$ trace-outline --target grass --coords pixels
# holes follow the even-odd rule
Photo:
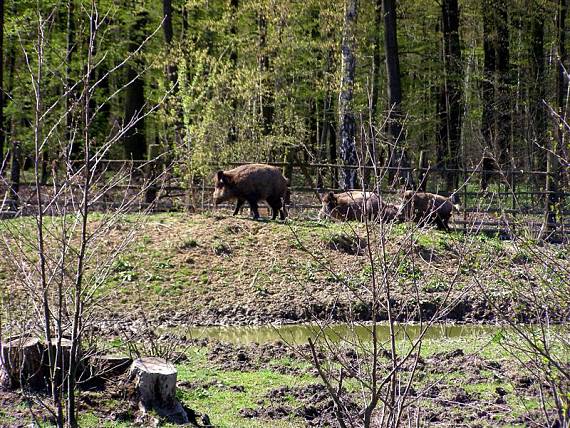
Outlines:
[[[259,418],[245,418],[240,415],[241,409],[252,409],[272,405],[267,395],[273,390],[282,386],[299,387],[321,382],[307,371],[310,366],[307,362],[287,357],[273,360],[267,365],[250,371],[224,370],[209,360],[207,348],[194,346],[185,350],[187,358],[183,363],[177,364],[178,374],[178,397],[181,402],[199,413],[207,413],[215,427],[226,428],[273,427],[305,427],[307,422],[293,415],[284,419],[271,420]],[[449,363],[441,365],[442,371],[437,373],[421,372],[414,384],[416,391],[434,383],[452,394],[461,389],[476,401],[470,406],[493,403],[497,398],[497,389],[501,388],[507,392],[505,399],[511,416],[525,415],[530,410],[539,408],[538,397],[523,395],[520,390],[515,391],[512,383],[501,370],[491,367],[513,368],[517,363],[516,358],[493,339],[493,333],[484,333],[463,337],[451,337],[444,339],[425,339],[420,355],[426,360],[461,349],[466,357],[477,356],[488,367],[476,372],[463,370],[470,365],[455,366]],[[108,416],[113,412],[127,408],[119,401],[106,399],[101,393],[88,393],[101,409],[97,411],[89,409],[80,413],[80,426],[89,428],[102,427],[123,428],[133,423],[109,421]],[[16,418],[6,409],[0,409],[0,425],[7,426],[25,422],[20,418]],[[278,372],[281,367],[296,367],[306,371],[301,374],[291,375]],[[356,393],[360,392],[360,385],[353,379],[347,379],[345,385],[348,390]],[[292,396],[284,396],[284,403],[294,409],[303,404]],[[459,415],[463,408],[461,404],[448,405],[447,412]],[[426,409],[433,408],[439,412],[442,407],[433,407],[433,402],[428,399],[421,406]],[[399,340],[400,352],[404,352],[408,346],[407,341]],[[477,374],[477,381],[468,380],[473,374]],[[496,414],[497,423],[501,422],[501,414]],[[125,345],[115,341],[113,345],[120,347]],[[25,412],[25,406],[21,403],[18,408]],[[50,424],[40,424],[43,428]],[[174,425],[163,424],[169,428]]]
[[[126,215],[117,228],[104,237],[96,257],[101,257],[133,227],[137,232],[134,241],[114,259],[110,272],[95,295],[106,301],[100,305],[103,317],[109,309],[120,317],[126,315],[136,318],[140,309],[152,321],[161,317],[168,322],[173,313],[184,322],[220,322],[241,323],[274,321],[289,313],[303,314],[300,320],[329,315],[327,311],[312,313],[310,308],[342,307],[343,302],[350,302],[355,313],[368,314],[367,302],[357,301],[349,291],[365,290],[370,284],[373,269],[366,256],[339,251],[328,244],[337,237],[366,236],[363,224],[294,219],[287,222],[258,222],[242,217],[233,218],[213,213],[189,216],[181,213],[166,213],[149,216],[141,223],[136,216]],[[457,264],[462,263],[454,288],[459,291],[472,290],[464,297],[470,304],[478,300],[472,280],[475,276],[492,292],[508,301],[532,286],[533,293],[546,296],[548,305],[556,305],[557,299],[548,298],[554,291],[562,302],[568,299],[568,283],[560,273],[545,267],[542,258],[545,253],[567,270],[569,260],[568,249],[558,246],[537,246],[535,242],[525,241],[518,245],[485,235],[465,236],[459,233],[446,233],[432,229],[415,231],[412,236],[413,248],[404,254],[399,248],[414,226],[402,223],[390,229],[386,238],[386,256],[398,258],[394,268],[394,299],[400,294],[410,301],[405,293],[410,284],[420,284],[421,298],[436,302],[451,286]],[[240,409],[257,407],[265,402],[267,393],[280,385],[305,385],[317,381],[310,375],[294,376],[282,374],[272,366],[250,372],[225,371],[208,362],[204,348],[191,348],[187,361],[179,365],[179,380],[196,386],[180,388],[180,397],[186,404],[200,412],[208,413],[216,427],[272,427],[305,426],[300,419],[269,421],[241,418]],[[499,337],[492,333],[479,336],[426,339],[421,351],[423,358],[459,349],[487,360],[516,365],[516,360],[504,348]],[[23,249],[32,261],[35,257],[34,224],[30,217],[0,222],[0,235],[9,236],[9,231],[16,231],[29,242]],[[471,383],[465,387],[465,391],[491,400],[497,387],[510,391],[508,382],[495,379],[492,372],[484,372],[484,381]],[[19,276],[15,274],[7,258],[0,261],[0,294],[16,298],[10,294],[19,289]],[[82,414],[81,426],[129,426],[109,422],[93,413]],[[465,372],[445,373],[444,380],[452,384],[465,378]],[[507,401],[515,413],[524,413],[525,408],[509,396]],[[13,425],[10,413],[1,409],[0,425]],[[44,227],[49,231],[57,230],[59,219],[50,217]],[[95,224],[106,219],[101,213],[91,217]],[[299,362],[283,360],[275,363],[284,367]],[[519,302],[513,309],[524,314],[526,307]],[[290,406],[299,405],[290,396]],[[383,265],[378,257],[377,269]],[[3,312],[0,317],[11,315]]]
[[[194,316],[204,316],[204,300],[221,307],[251,305],[248,296],[262,296],[257,304],[260,311],[277,319],[292,306],[305,305],[308,299],[324,299],[322,306],[327,307],[331,294],[341,291],[344,285],[358,289],[368,285],[372,277],[364,243],[378,253],[377,234],[358,243],[355,237],[368,238],[363,224],[295,219],[286,222],[255,221],[242,217],[227,217],[217,212],[189,216],[182,213],[159,213],[141,219],[136,215],[125,215],[119,224],[101,239],[90,260],[103,260],[128,231],[136,230],[135,240],[114,259],[109,275],[101,278],[102,284],[94,294],[99,298],[111,297],[108,306],[118,313],[130,313],[140,307],[152,314],[156,312],[185,311]],[[412,231],[413,253],[402,253],[395,267],[397,293],[418,282],[431,300],[448,291],[454,275],[452,266],[460,264],[461,272],[455,281],[467,290],[474,275],[482,279],[490,289],[504,290],[521,281],[513,276],[512,265],[521,266],[531,273],[543,269],[542,261],[534,253],[535,243],[530,242],[515,248],[510,243],[482,235],[466,236],[459,233],[446,233],[433,229],[413,231],[414,225],[400,224],[387,229],[386,252],[389,259],[395,257],[401,246],[409,245],[408,236]],[[0,235],[10,229],[23,234],[29,244],[22,249],[33,262],[35,256],[34,224],[30,217],[0,222]],[[0,261],[0,290],[18,290],[18,275],[13,275],[8,259]],[[545,246],[544,251],[564,264],[568,264],[567,250]],[[47,218],[45,229],[52,232],[59,227],[59,218]],[[95,213],[91,218],[93,228],[106,219],[104,214]],[[90,263],[89,268],[95,276],[97,268]],[[182,296],[187,304],[181,307],[178,301]],[[378,255],[377,269],[383,261]],[[460,263],[460,254],[466,258]]]

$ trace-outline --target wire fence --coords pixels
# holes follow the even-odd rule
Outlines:
[[[570,194],[568,190],[567,170],[536,171],[485,169],[480,167],[457,169],[432,168],[424,163],[420,154],[420,162],[417,167],[394,167],[367,165],[346,165],[326,163],[276,162],[270,164],[283,169],[284,174],[289,180],[292,193],[289,213],[307,216],[316,215],[316,210],[320,208],[320,195],[330,191],[337,192],[343,191],[340,186],[343,169],[357,169],[362,189],[378,192],[388,202],[397,202],[403,189],[407,187],[451,197],[453,201],[461,206],[461,213],[454,216],[452,223],[455,229],[461,229],[465,231],[497,233],[507,236],[515,228],[525,228],[533,235],[548,233],[565,236],[569,233]],[[131,205],[131,210],[174,211],[200,211],[213,209],[211,196],[214,186],[213,177],[195,177],[190,181],[174,173],[172,166],[166,166],[164,161],[103,160],[99,162],[100,173],[112,177],[115,171],[128,170],[132,172],[127,182],[116,182],[107,194],[92,203],[92,209],[99,211],[113,210],[122,204],[117,201],[116,195],[138,194],[142,187],[146,189],[135,203]],[[5,173],[0,183],[0,218],[34,214],[37,185],[31,179],[33,174],[22,171],[17,164],[9,174]],[[49,196],[57,193],[58,186],[63,186],[65,179],[56,173],[40,187]],[[223,165],[212,165],[212,170],[219,168],[231,168],[249,162],[234,162]],[[155,181],[149,182],[149,171],[160,171]]]

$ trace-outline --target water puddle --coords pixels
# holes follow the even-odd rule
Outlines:
[[[223,326],[195,327],[183,328],[183,334],[194,339],[206,339],[228,342],[235,344],[264,343],[283,341],[294,344],[302,344],[307,343],[309,338],[316,339],[324,333],[332,341],[357,338],[362,341],[369,341],[372,336],[372,324],[360,324],[355,326],[347,324],[334,324],[329,326],[322,331],[317,324],[299,324],[301,325],[253,326]],[[437,324],[430,327],[423,338],[430,339],[451,338],[467,336],[487,336],[498,331],[499,327],[484,325],[461,325]],[[415,338],[421,331],[419,325],[400,324],[396,326],[398,339]],[[390,333],[388,323],[377,324],[377,337],[382,341],[390,339]]]

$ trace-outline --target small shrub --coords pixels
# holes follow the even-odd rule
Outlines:
[[[212,245],[212,249],[214,253],[215,254],[219,256],[228,255],[230,255],[232,251],[231,252],[231,248],[228,245],[221,241],[215,241]]]
[[[198,244],[196,240],[192,238],[188,238],[190,239],[186,239],[179,247],[180,250],[189,250],[198,246]]]

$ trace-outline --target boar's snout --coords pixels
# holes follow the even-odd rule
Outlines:
[[[213,194],[213,196],[214,204],[217,205],[221,203],[225,202],[231,199],[231,195],[228,189],[225,186],[220,188],[216,188]]]

